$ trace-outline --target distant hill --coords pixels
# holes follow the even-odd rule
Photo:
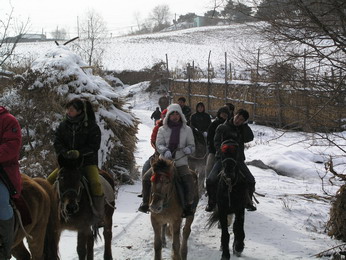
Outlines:
[[[251,55],[256,56],[258,48],[265,43],[260,35],[254,29],[253,24],[232,24],[234,25],[191,28],[183,30],[142,35],[130,36],[124,36],[104,39],[104,46],[105,51],[103,61],[104,68],[108,70],[115,70],[119,71],[128,70],[140,70],[151,67],[156,63],[160,61],[166,61],[166,54],[168,58],[169,68],[171,70],[185,67],[187,63],[193,64],[205,70],[207,65],[210,50],[210,59],[211,63],[216,70],[222,71],[225,60],[225,53],[227,53],[227,63],[232,63],[232,67],[237,70],[245,69],[245,65],[241,60],[242,56],[247,55]],[[39,42],[35,43],[21,43],[17,48],[16,53],[28,58],[44,54],[47,50],[55,45],[55,43],[49,42]]]

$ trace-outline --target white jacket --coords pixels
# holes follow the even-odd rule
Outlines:
[[[163,122],[163,126],[159,128],[156,140],[156,146],[157,150],[160,154],[160,157],[163,157],[164,153],[169,150],[168,148],[170,137],[172,130],[168,126],[169,114],[176,111],[180,114],[183,124],[180,130],[179,144],[174,158],[176,167],[182,166],[184,165],[188,165],[188,159],[183,150],[186,147],[190,147],[192,154],[195,150],[195,145],[194,138],[192,130],[186,123],[186,119],[182,112],[181,108],[179,104],[172,104],[166,109],[168,110],[165,118]]]

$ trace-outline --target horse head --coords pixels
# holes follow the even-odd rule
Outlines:
[[[221,148],[222,167],[226,178],[229,178],[234,181],[237,176],[236,175],[237,158],[238,152],[238,148],[239,146],[237,142],[231,139],[230,139],[223,142],[222,141]]]
[[[81,182],[83,174],[82,173],[82,167],[83,158],[73,159],[67,159],[62,156],[58,156],[58,161],[60,168],[57,181],[58,185],[58,190],[61,206],[62,216],[66,217],[70,215],[74,214],[79,211],[79,202],[81,198],[81,192],[83,188],[82,182]]]
[[[151,189],[152,195],[151,193],[150,208],[151,212],[155,213],[159,213],[163,210],[169,199],[172,193],[174,185],[173,178],[174,180],[174,166],[173,162],[162,158],[154,161],[152,165],[152,169],[153,173],[151,179]]]

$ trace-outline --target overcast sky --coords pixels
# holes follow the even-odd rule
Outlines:
[[[1,0],[0,10],[0,14],[9,10],[10,2],[14,8],[14,17],[23,21],[30,17],[30,33],[47,33],[47,36],[50,37],[50,33],[57,28],[65,28],[69,33],[72,38],[77,33],[77,19],[82,20],[88,10],[93,10],[102,15],[107,25],[109,33],[117,34],[120,31],[130,31],[132,25],[134,29],[137,25],[135,14],[139,14],[141,21],[144,21],[155,6],[166,4],[169,6],[173,20],[175,13],[177,18],[182,14],[193,12],[199,15],[203,15],[206,11],[211,9],[211,0],[126,0],[122,1],[116,0],[54,0]]]

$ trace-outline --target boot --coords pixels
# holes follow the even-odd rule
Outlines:
[[[190,174],[186,174],[181,177],[184,194],[185,205],[184,210],[182,217],[184,218],[188,216],[194,215],[193,205],[194,197],[194,193],[193,176]]]
[[[142,202],[138,209],[138,211],[145,213],[148,213],[149,209],[149,199],[150,195],[151,185],[150,181],[144,180],[143,179],[142,186]]]
[[[208,204],[205,209],[205,211],[210,212],[212,212],[214,209],[216,205],[216,198],[217,186],[211,183],[211,181],[207,179],[206,183],[206,187],[208,195]]]
[[[0,259],[3,260],[10,259],[11,257],[11,248],[13,243],[14,235],[14,217],[13,217],[8,220],[0,220]]]
[[[104,195],[100,195],[102,196],[94,196],[92,197],[94,209],[95,209],[94,214],[94,223],[98,224],[101,228],[103,226],[103,222],[105,211],[105,200]]]
[[[249,183],[248,186],[248,195],[246,204],[245,209],[246,207],[247,211],[256,211],[257,209],[252,200],[254,191],[255,191],[255,184],[253,183]]]

